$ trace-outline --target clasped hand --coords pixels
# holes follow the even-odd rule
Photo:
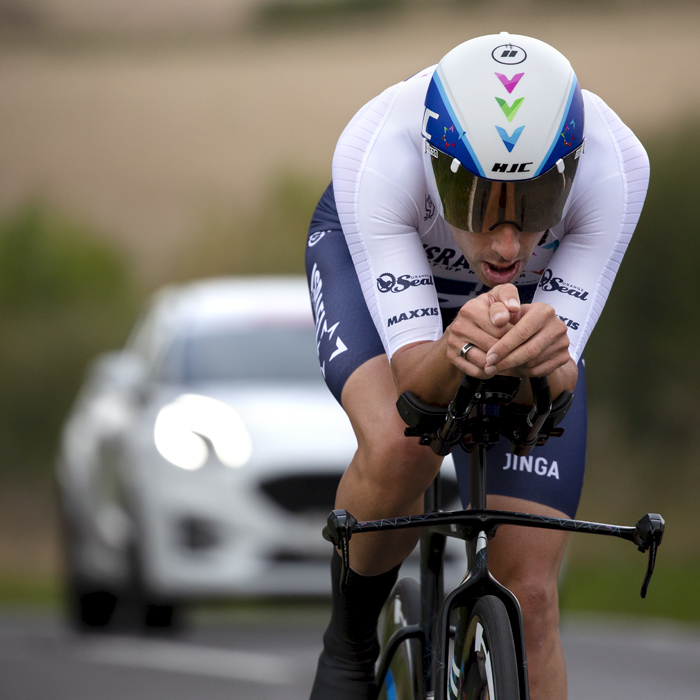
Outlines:
[[[513,284],[497,286],[464,304],[448,330],[447,358],[462,372],[481,379],[486,379],[498,373],[514,374],[525,377],[536,376],[547,376],[570,361],[569,342],[566,326],[556,315],[553,307],[544,303],[521,304],[517,289]],[[474,345],[463,359],[459,353],[467,342]]]

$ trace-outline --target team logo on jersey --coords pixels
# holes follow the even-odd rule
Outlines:
[[[457,250],[450,248],[442,248],[438,246],[430,246],[424,243],[423,247],[427,258],[432,266],[440,265],[448,269],[456,268],[454,269],[470,270],[469,264],[463,255],[460,253],[456,260],[452,260],[459,254]]]
[[[527,57],[525,50],[518,46],[511,44],[497,46],[492,52],[492,58],[498,63],[506,65],[516,65],[524,62]]]

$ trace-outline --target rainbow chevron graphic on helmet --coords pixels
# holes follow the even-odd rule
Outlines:
[[[508,121],[511,122],[517,113],[525,98],[518,98],[510,107],[506,102],[500,98],[496,97],[495,99],[501,108]]]
[[[521,79],[524,75],[524,73],[515,74],[513,78],[509,79],[503,74],[495,73],[509,94],[511,94]]]
[[[508,151],[511,152],[516,144],[525,127],[521,126],[516,129],[515,130],[512,135],[508,135],[508,133],[502,127],[496,126],[497,131]]]

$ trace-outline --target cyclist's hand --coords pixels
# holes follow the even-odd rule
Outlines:
[[[517,288],[511,284],[497,286],[488,292],[480,295],[464,304],[449,328],[447,355],[449,360],[462,372],[474,377],[485,379],[492,375],[484,372],[487,353],[499,340],[505,336],[521,312],[521,307]],[[468,351],[466,359],[461,358],[460,352],[466,343],[471,343],[475,346]]]
[[[569,342],[565,323],[560,320],[551,306],[543,303],[524,304],[517,313],[511,316],[509,327],[490,348],[486,354],[484,370],[487,377],[513,369],[524,376],[547,376],[570,361]]]

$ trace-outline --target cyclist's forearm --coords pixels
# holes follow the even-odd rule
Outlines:
[[[394,380],[399,395],[405,391],[410,391],[424,402],[435,405],[448,405],[456,392],[463,375],[446,357],[446,338],[444,334],[439,340],[423,342],[405,346],[396,351],[391,363]]]
[[[435,405],[447,405],[452,400],[463,375],[445,356],[446,335],[442,339],[409,345],[399,349],[392,358],[391,366],[398,395],[405,391],[410,391],[423,401]],[[571,358],[567,363],[551,372],[548,376],[552,398],[556,398],[565,390],[573,391],[578,377],[578,369],[576,363]],[[516,398],[517,403],[531,404],[533,400],[529,382],[526,377]],[[504,374],[520,374],[517,372],[504,372]]]
[[[563,392],[567,390],[573,392],[577,382],[578,376],[578,367],[572,358],[567,363],[550,373],[548,378],[552,399],[556,399]],[[529,405],[533,402],[532,394],[529,380],[526,377],[523,381],[520,389],[515,399],[517,403]]]

